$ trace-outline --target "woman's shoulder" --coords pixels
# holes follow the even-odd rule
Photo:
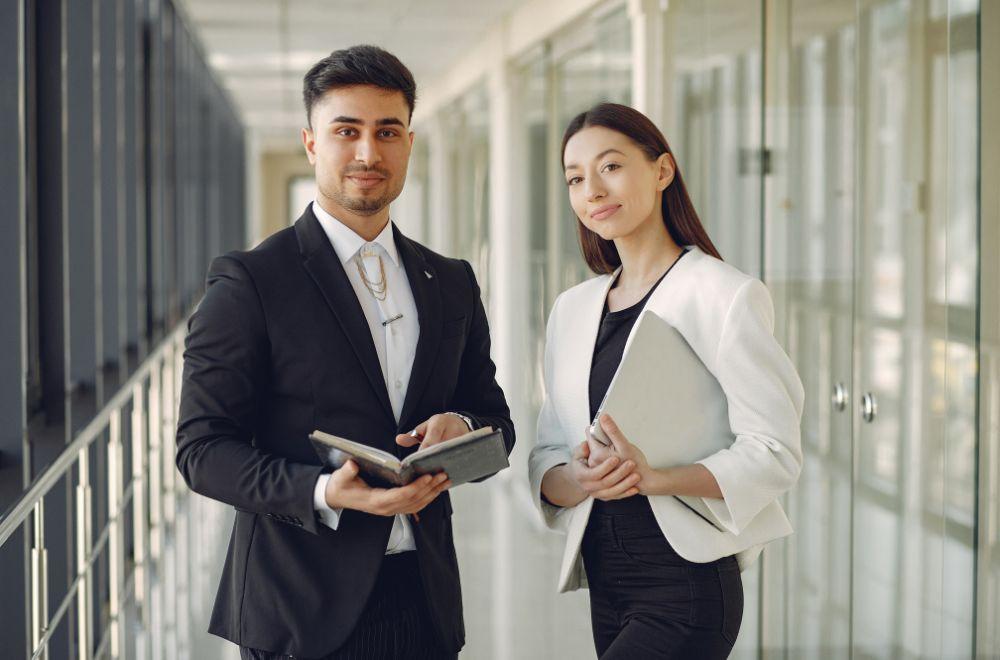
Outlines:
[[[561,306],[570,309],[578,305],[591,301],[603,295],[614,273],[598,275],[589,278],[559,294],[553,304],[552,310],[553,314]]]
[[[696,283],[695,292],[701,297],[707,294],[720,301],[730,301],[743,286],[750,282],[759,280],[732,265],[702,251],[693,245],[683,259],[690,259],[688,266],[685,270],[690,280]]]

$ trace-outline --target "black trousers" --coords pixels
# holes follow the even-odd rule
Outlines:
[[[704,565],[687,561],[675,552],[660,530],[647,502],[642,497],[629,513],[618,513],[623,507],[602,510],[597,506],[589,519],[581,550],[589,584],[593,635],[598,656],[603,660],[624,659],[697,659],[708,660],[728,658],[739,632],[743,609],[743,589],[738,565],[733,555]]]
[[[405,552],[399,554],[387,555],[384,559],[375,585],[357,625],[345,643],[333,652],[317,660],[455,660],[458,654],[442,650],[428,613],[415,552]],[[299,657],[240,646],[242,660],[284,660]]]

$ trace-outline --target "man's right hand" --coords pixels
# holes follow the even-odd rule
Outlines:
[[[442,492],[452,485],[444,472],[434,475],[424,475],[405,486],[392,488],[372,488],[360,477],[357,464],[349,459],[342,467],[332,472],[326,486],[325,495],[327,503],[331,508],[338,509],[348,508],[363,511],[375,515],[388,516],[417,513],[427,506]]]

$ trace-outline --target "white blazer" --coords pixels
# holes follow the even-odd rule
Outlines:
[[[795,484],[801,469],[800,424],[804,395],[802,384],[791,361],[773,336],[774,313],[770,295],[763,283],[694,247],[675,264],[645,305],[679,331],[719,383],[726,399],[733,444],[698,461],[712,472],[725,498],[704,498],[723,529],[712,526],[672,496],[648,497],[662,532],[680,556],[699,564],[735,554],[742,570],[755,561],[765,543],[792,534],[792,528],[777,499]],[[570,462],[572,448],[582,442],[589,422],[589,372],[603,308],[613,275],[597,276],[566,291],[556,299],[548,320],[544,363],[545,399],[539,416],[536,444],[529,457],[530,487],[547,526],[568,534],[558,585],[561,592],[587,586],[579,549],[593,504],[592,496],[572,508],[555,507],[541,500],[541,479],[551,467]]]

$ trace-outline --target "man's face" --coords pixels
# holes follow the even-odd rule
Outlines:
[[[318,191],[332,215],[351,214],[357,216],[375,216],[385,209],[400,193],[404,184],[413,135],[408,129],[409,108],[402,93],[367,85],[359,85],[329,90],[313,107],[311,117],[312,129],[303,129],[302,138],[310,162],[314,167]]]

